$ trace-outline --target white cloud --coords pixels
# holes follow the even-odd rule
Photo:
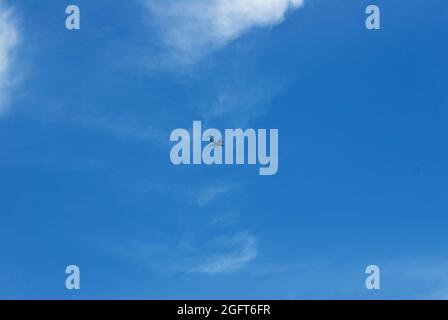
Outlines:
[[[221,119],[225,119],[229,120],[231,126],[245,126],[248,121],[258,116],[262,115],[267,111],[269,103],[279,94],[284,91],[285,85],[283,80],[277,79],[277,82],[273,83],[258,78],[252,80],[250,84],[248,80],[237,79],[225,84],[213,88],[215,96],[208,104],[204,103],[203,110],[200,111],[206,119],[210,120]]]
[[[220,195],[228,193],[231,189],[231,186],[227,185],[224,185],[220,186],[209,186],[203,189],[196,192],[192,192],[188,194],[191,197],[195,200],[196,204],[200,207],[204,207],[208,205],[214,201]]]
[[[133,139],[147,142],[151,142],[156,145],[161,146],[166,145],[166,138],[169,134],[164,132],[160,129],[153,125],[133,118],[124,118],[118,119],[110,117],[97,118],[99,117],[84,120],[80,119],[79,122],[84,125],[95,128],[114,135],[119,138],[126,139]]]
[[[209,274],[215,274],[233,272],[243,267],[256,258],[257,254],[257,247],[256,238],[247,234],[242,234],[229,238],[222,238],[222,244],[228,248],[228,252],[217,254],[213,256],[206,262],[193,269],[194,272],[197,272]]]
[[[172,239],[172,241],[157,242],[149,243],[136,242],[125,245],[120,245],[114,249],[115,253],[127,259],[131,259],[136,263],[148,268],[153,271],[161,274],[170,275],[178,273],[198,273],[212,275],[235,272],[239,271],[250,263],[256,258],[258,253],[257,240],[251,233],[241,232],[230,236],[223,236],[212,238],[198,236],[193,239],[189,238]]]
[[[141,183],[141,188],[147,192],[156,192],[167,195],[171,195],[173,199],[203,208],[209,206],[221,196],[235,190],[234,186],[230,184],[212,184],[205,186],[198,187],[189,185],[185,185],[162,183],[151,181],[146,181]]]
[[[165,46],[171,49],[170,59],[172,63],[185,64],[193,63],[203,56],[219,48],[223,47],[231,41],[239,37],[245,32],[255,27],[268,27],[276,25],[283,21],[286,13],[290,10],[298,8],[304,4],[304,0],[192,0],[170,1],[162,0],[150,1],[146,0],[147,5],[160,29]]]
[[[0,5],[0,115],[5,112],[7,96],[7,91],[11,84],[11,65],[12,53],[13,49],[17,46],[18,42],[18,33],[17,28],[12,19],[12,15],[11,10],[7,9]]]

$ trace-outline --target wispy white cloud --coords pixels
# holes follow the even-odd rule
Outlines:
[[[249,81],[241,79],[237,79],[227,84],[219,85],[213,89],[215,95],[212,100],[208,102],[201,112],[206,119],[211,120],[219,120],[226,119],[230,121],[230,125],[237,126],[245,126],[248,121],[258,116],[262,115],[267,111],[269,103],[278,95],[284,91],[287,85],[281,79],[274,83],[267,81],[258,79]]]
[[[241,234],[229,238],[225,237],[219,240],[228,251],[214,254],[206,261],[193,269],[192,271],[209,274],[215,274],[232,272],[240,269],[256,258],[257,254],[257,243],[256,238],[249,234]]]
[[[225,212],[221,212],[214,214],[210,217],[210,221],[205,225],[209,228],[216,226],[231,226],[237,223],[239,219],[239,213],[236,211],[229,211]]]
[[[239,54],[230,61],[226,61],[225,69],[218,61],[214,60],[212,64],[206,63],[198,64],[214,52],[223,48],[253,29],[270,28],[282,23],[288,13],[303,6],[306,0],[181,0],[177,1],[155,0],[140,0],[150,12],[151,18],[151,31],[156,30],[155,41],[160,48],[160,52],[145,58],[145,65],[157,69],[167,69],[186,76],[186,78],[201,81],[202,93],[197,99],[190,100],[188,107],[199,113],[206,120],[226,121],[231,126],[245,126],[250,120],[262,115],[268,110],[270,102],[288,86],[283,79],[278,79],[274,82],[270,79],[265,79],[257,73],[255,78],[246,61],[238,60]],[[220,66],[219,70],[215,70],[215,66]],[[251,56],[250,61],[257,60]],[[190,72],[193,67],[195,72]],[[211,75],[209,79],[203,80]]]
[[[229,193],[235,189],[233,184],[227,183],[219,183],[207,184],[204,186],[197,186],[162,183],[151,181],[145,181],[140,184],[142,189],[147,192],[156,192],[171,195],[176,200],[191,204],[202,208],[208,206],[218,199],[219,197]]]
[[[212,185],[204,188],[200,190],[188,193],[188,196],[192,198],[196,204],[200,207],[204,207],[208,205],[214,201],[218,197],[231,191],[231,186],[229,185]]]
[[[170,50],[168,57],[171,63],[178,64],[190,64],[195,62],[200,58],[217,49],[224,47],[231,41],[236,39],[250,29],[258,27],[270,27],[281,23],[284,19],[286,13],[290,10],[298,8],[304,4],[304,0],[189,0],[173,1],[159,0],[153,1],[145,0],[148,8],[159,27],[164,46]]]
[[[0,4],[0,117],[6,110],[6,106],[8,95],[8,90],[12,83],[11,70],[12,58],[13,50],[18,46],[18,32],[17,27],[12,17],[12,11]]]
[[[83,125],[90,127],[95,128],[104,132],[112,134],[121,139],[130,139],[153,143],[154,144],[159,146],[166,145],[166,138],[169,134],[152,124],[146,123],[142,121],[131,118],[118,119],[110,117],[99,117],[82,120],[81,118],[79,122]]]
[[[192,241],[185,239],[179,239],[173,242],[160,243],[145,243],[139,242],[126,245],[120,245],[115,251],[118,255],[131,259],[135,262],[155,272],[166,275],[171,275],[179,273],[197,273],[213,275],[240,271],[257,257],[257,239],[251,233],[238,233],[232,236],[222,236],[215,238],[203,238]]]

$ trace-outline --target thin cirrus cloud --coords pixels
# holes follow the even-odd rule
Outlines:
[[[200,207],[204,207],[208,205],[214,201],[219,196],[228,193],[233,188],[229,185],[217,185],[213,186],[209,186],[203,189],[196,192],[191,193],[187,194],[193,198],[195,203]]]
[[[268,27],[276,25],[283,21],[287,12],[300,7],[304,4],[304,0],[193,0],[171,1],[162,0],[152,1],[145,1],[158,27],[162,37],[163,45],[171,52],[167,55],[169,63],[182,64],[191,64],[206,55],[225,46],[231,41],[236,39],[250,29],[260,27]]]
[[[174,243],[143,243],[139,242],[126,245],[120,245],[113,251],[118,255],[148,268],[154,272],[165,274],[193,273],[198,274],[216,275],[236,272],[242,270],[250,265],[257,257],[258,252],[257,239],[252,234],[244,232],[240,232],[232,235],[213,238],[204,238],[199,242],[195,242],[191,243],[184,239]]]
[[[212,184],[202,187],[182,186],[184,185],[150,182],[142,182],[142,189],[148,192],[155,192],[163,194],[172,195],[173,198],[196,206],[201,208],[209,206],[222,197],[235,189],[233,185],[229,184]],[[187,189],[191,189],[193,190],[184,191]]]
[[[216,274],[234,272],[244,267],[257,257],[257,243],[256,238],[249,234],[240,234],[233,237],[222,239],[223,245],[228,248],[228,252],[223,252],[213,255],[209,259],[193,269],[192,271],[202,273],[213,275]]]
[[[8,90],[12,83],[11,72],[12,56],[14,48],[18,45],[18,33],[17,28],[12,18],[12,11],[0,5],[0,117],[6,110],[6,106],[8,94]]]

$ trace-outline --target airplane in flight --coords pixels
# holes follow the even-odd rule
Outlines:
[[[216,141],[215,142],[215,138],[212,136],[207,137],[210,139],[210,144],[211,142],[210,146],[215,147],[223,147],[224,145],[224,143],[222,139],[220,139]]]

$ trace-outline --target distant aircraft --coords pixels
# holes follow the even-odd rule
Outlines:
[[[223,147],[224,145],[224,143],[221,138],[217,141],[215,141],[213,136],[209,136],[208,138],[210,139],[211,145],[213,147]]]
[[[207,137],[209,140],[211,144],[209,144],[209,146],[214,147],[223,147],[224,145],[224,143],[222,139],[220,139],[216,141],[215,140],[214,136],[211,136],[211,135]],[[205,123],[205,128],[208,128],[208,120],[206,120]]]

